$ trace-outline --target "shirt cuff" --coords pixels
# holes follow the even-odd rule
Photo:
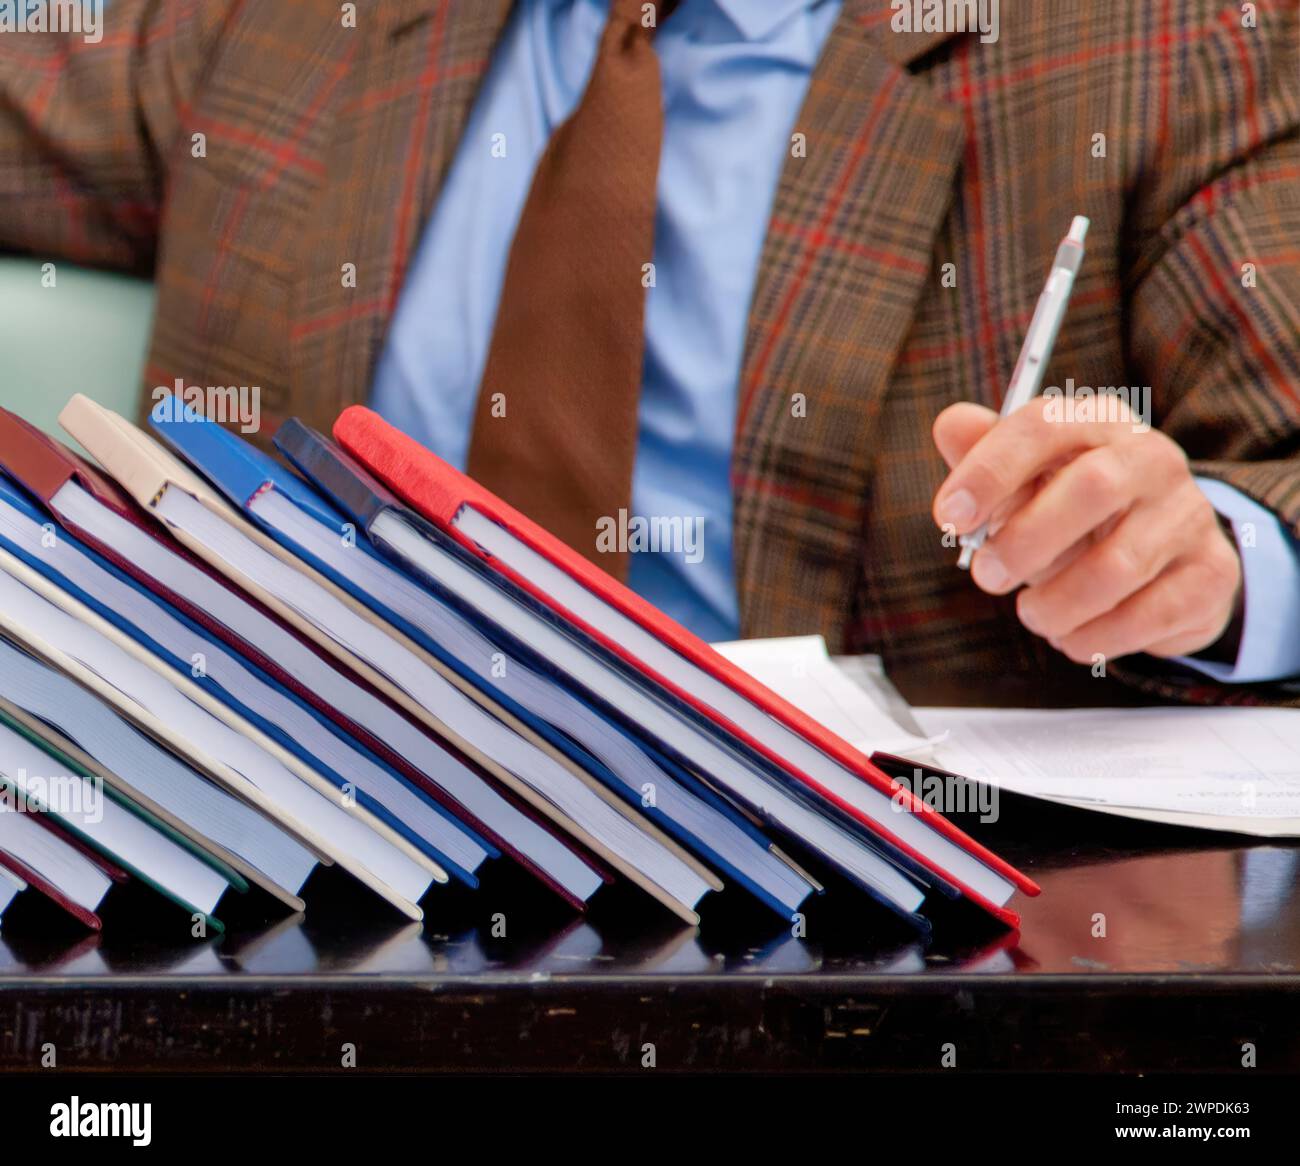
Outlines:
[[[1300,674],[1300,543],[1275,515],[1249,496],[1218,480],[1197,477],[1196,482],[1220,516],[1231,524],[1242,561],[1244,619],[1237,661],[1231,665],[1185,657],[1175,658],[1178,662],[1222,683],[1271,682]]]

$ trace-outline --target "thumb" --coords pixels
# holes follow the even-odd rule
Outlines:
[[[944,409],[935,419],[932,429],[933,438],[938,449],[950,469],[954,468],[980,439],[998,423],[1000,414],[987,407],[969,402],[958,402]]]

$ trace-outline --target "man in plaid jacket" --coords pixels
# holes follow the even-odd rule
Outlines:
[[[645,593],[666,604],[669,585],[699,594],[677,613],[708,634],[825,634],[835,650],[879,651],[906,694],[920,700],[1111,703],[1153,694],[1196,701],[1283,699],[1300,664],[1300,26],[1296,0],[1001,0],[992,37],[952,26],[956,6],[856,0],[684,0],[657,41],[665,76],[664,206],[683,182],[726,191],[727,164],[770,176],[691,203],[711,225],[694,240],[702,249],[748,215],[753,237],[734,237],[736,284],[679,276],[694,317],[740,310],[717,338],[727,399],[698,414],[725,427],[726,520],[704,574],[645,579]],[[259,385],[267,436],[291,414],[325,430],[344,405],[371,400],[390,415],[415,417],[440,392],[452,416],[477,385],[457,378],[411,387],[392,369],[423,340],[408,318],[493,296],[501,273],[421,262],[464,239],[510,236],[510,222],[475,222],[472,175],[493,145],[476,134],[512,103],[545,129],[555,86],[577,92],[607,0],[112,0],[100,38],[0,33],[0,249],[155,275],[160,297],[145,385]],[[999,424],[996,411],[1058,240],[1076,213],[1092,218],[1089,251],[1044,384],[1141,387],[1155,427],[1048,415],[1042,401]],[[993,516],[999,526],[969,576],[956,569],[953,538]],[[687,483],[706,459],[670,458],[662,476]],[[483,348],[468,311],[447,342]],[[721,132],[719,154],[699,149],[700,134]],[[433,424],[421,440],[464,442]],[[648,382],[642,417],[664,404]]]

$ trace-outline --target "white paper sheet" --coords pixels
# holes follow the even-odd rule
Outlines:
[[[829,656],[822,636],[807,636],[714,644],[720,653],[861,750],[896,753],[1010,791],[1133,818],[1271,837],[1300,837],[1300,710],[1234,707],[1216,708],[1184,707],[1050,710],[1020,709],[914,708],[910,717],[924,737],[902,727],[888,709],[888,697],[873,698],[868,686],[852,679]]]
[[[1017,792],[1143,818],[1270,836],[1300,835],[1300,710],[1234,707],[1216,708],[1143,708],[1058,710],[917,708],[914,712],[925,732],[948,734],[935,751],[939,764],[962,775]]]
[[[912,757],[929,755],[929,741],[902,728],[886,710],[876,703],[864,688],[847,677],[830,657],[822,635],[714,643],[715,650],[813,718],[868,755],[876,751],[899,753]]]

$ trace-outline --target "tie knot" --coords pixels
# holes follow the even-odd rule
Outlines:
[[[610,24],[625,29],[631,26],[642,29],[648,35],[652,36],[660,23],[665,19],[676,5],[676,0],[615,0],[611,1]]]

